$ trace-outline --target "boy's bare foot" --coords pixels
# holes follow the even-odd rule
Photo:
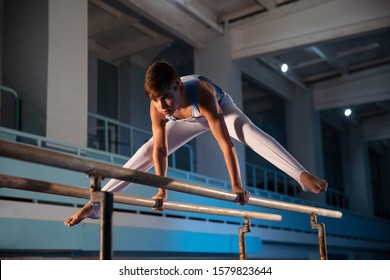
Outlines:
[[[64,225],[70,227],[74,226],[74,225],[78,224],[86,218],[87,218],[92,214],[93,210],[93,206],[91,202],[89,202],[85,205],[71,217],[64,221]]]
[[[302,172],[300,175],[300,179],[304,187],[304,191],[309,191],[314,193],[319,194],[323,192],[326,192],[328,188],[328,182],[324,180],[317,177],[307,172]]]
[[[237,194],[237,204],[241,206],[243,206],[248,203],[250,196],[250,192],[243,188],[232,188],[233,193]]]

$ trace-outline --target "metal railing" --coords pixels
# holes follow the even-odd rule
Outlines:
[[[284,173],[250,163],[247,163],[246,165],[247,185],[255,188],[260,189],[293,197],[296,197],[300,187],[297,183]]]
[[[151,138],[152,134],[148,131],[129,125],[111,118],[92,113],[88,113],[89,123],[89,130],[93,130],[97,134],[100,129],[103,133],[103,137],[97,136],[95,140],[104,144],[95,144],[93,148],[97,148],[106,152],[112,152],[118,154],[127,154],[127,156],[132,156],[140,146]],[[188,152],[187,163],[189,171],[194,173],[194,153],[192,147],[186,143],[180,149],[181,151],[185,150]],[[177,168],[177,151],[170,155],[170,167]],[[90,139],[89,138],[89,143],[95,142]],[[142,136],[137,139],[136,135]],[[121,152],[118,150],[123,150],[127,152]]]
[[[326,203],[327,205],[335,207],[344,209],[348,209],[349,207],[349,199],[345,192],[332,189],[328,189],[327,193],[326,194]]]
[[[387,205],[376,203],[374,203],[374,215],[379,218],[388,219],[390,219],[390,207]]]
[[[102,202],[101,221],[101,236],[105,236],[104,232],[110,232],[112,225],[109,216],[112,215],[112,193],[100,192],[100,183],[102,178],[114,178],[130,182],[161,188],[228,201],[234,202],[238,202],[239,198],[236,194],[226,191],[198,185],[182,181],[116,166],[100,162],[93,161],[73,156],[42,149],[36,147],[0,140],[0,156],[52,166],[85,173],[91,177],[92,201],[98,201]],[[335,218],[342,218],[342,212],[327,209],[272,200],[264,198],[250,197],[247,204],[251,205],[308,214],[311,222],[312,228],[318,230],[318,234],[320,255],[320,259],[327,259],[326,244],[325,225],[321,223],[317,223],[317,216],[323,216]],[[108,207],[103,207],[103,205],[108,205]],[[101,246],[101,251],[105,251]]]
[[[32,134],[3,127],[0,127],[0,138],[6,140],[19,142],[23,143],[27,143],[38,147],[75,155],[82,157],[86,157],[111,163],[116,164],[120,164],[122,165],[128,161],[128,157],[123,156],[94,149],[83,146],[79,146],[52,139],[42,136]]]
[[[297,182],[284,173],[271,169],[256,165],[251,163],[247,163],[246,166],[247,185],[257,189],[265,190],[266,191],[292,197],[297,197],[299,192],[301,191],[301,188]],[[326,193],[326,203],[328,206],[346,209],[348,208],[348,198],[345,192],[332,189],[328,189]]]

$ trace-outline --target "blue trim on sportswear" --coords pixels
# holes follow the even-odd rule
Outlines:
[[[190,119],[202,117],[199,111],[199,108],[197,102],[197,96],[196,85],[199,80],[209,82],[213,87],[216,98],[220,105],[223,99],[226,94],[221,88],[209,79],[203,76],[199,75],[188,75],[190,76],[185,76],[181,77],[181,79],[188,91],[190,97],[192,109],[192,116]],[[189,119],[176,119],[176,118],[172,116],[170,116],[166,119],[177,121],[184,121]]]

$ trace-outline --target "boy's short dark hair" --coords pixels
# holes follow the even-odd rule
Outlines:
[[[157,61],[152,64],[147,70],[145,77],[144,85],[144,89],[146,96],[150,99],[155,98],[161,90],[168,86],[171,86],[173,82],[180,78],[180,77],[176,69],[172,65],[165,61]]]

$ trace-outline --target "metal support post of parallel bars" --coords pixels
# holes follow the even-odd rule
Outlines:
[[[240,260],[246,260],[246,252],[245,237],[245,233],[250,232],[250,219],[246,217],[244,219],[244,226],[240,227],[239,230],[239,242],[240,256]]]
[[[112,241],[113,240],[112,236],[112,232],[113,202],[113,193],[109,192],[105,192],[101,191],[100,193],[99,191],[101,207],[100,226],[100,260],[111,260],[113,256]]]
[[[327,252],[326,238],[325,229],[325,225],[322,223],[318,223],[317,220],[317,215],[314,213],[313,212],[310,216],[310,218],[312,229],[317,229],[318,231],[318,241],[319,245],[320,259],[322,260],[326,260],[328,259]]]
[[[90,176],[90,198],[91,202],[96,203],[100,203],[101,208],[100,217],[100,254],[99,258],[102,260],[111,260],[113,255],[112,244],[112,227],[113,205],[113,194],[111,193],[101,191],[101,186],[102,178],[98,176]]]

